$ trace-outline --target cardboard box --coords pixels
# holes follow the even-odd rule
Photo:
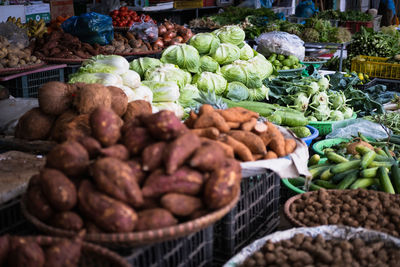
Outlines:
[[[46,23],[49,22],[50,22],[50,5],[45,3],[41,3],[43,4],[36,4],[25,6],[25,13],[26,21],[33,19],[37,21],[41,20],[39,19],[44,19]]]
[[[64,16],[62,17],[69,16],[74,16],[74,11],[73,0],[51,0],[50,3],[51,16],[51,20],[55,20],[58,16]]]

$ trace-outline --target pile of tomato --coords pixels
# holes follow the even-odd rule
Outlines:
[[[127,9],[129,8],[125,6],[123,6],[116,10],[111,11],[109,15],[112,17],[112,22],[114,27],[129,27],[133,25],[133,23],[138,22],[147,22],[152,21],[156,23],[149,15],[138,15],[135,11]]]

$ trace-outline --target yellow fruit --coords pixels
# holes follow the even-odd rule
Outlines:
[[[359,72],[358,77],[362,82],[364,79],[364,75],[361,73],[360,74]]]
[[[367,79],[369,79],[369,75],[365,74],[364,73],[364,78]]]

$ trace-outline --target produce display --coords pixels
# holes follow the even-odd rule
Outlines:
[[[40,19],[39,21],[32,19],[29,20],[25,23],[21,23],[21,18],[11,17],[11,16],[7,18],[7,22],[10,22],[23,29],[26,29],[27,33],[27,35],[31,38],[43,37],[43,36],[47,31],[46,23],[45,23],[44,19]]]
[[[109,15],[112,19],[113,26],[116,27],[130,27],[136,22],[148,22],[153,21],[151,22],[158,23],[155,21],[148,15],[139,16],[135,11],[131,10],[129,10],[127,6],[123,6],[118,9],[110,12]]]
[[[330,266],[334,265],[341,266],[366,266],[370,265],[377,266],[398,266],[399,254],[397,246],[392,243],[385,243],[381,241],[365,241],[359,238],[354,238],[349,240],[333,239],[326,239],[321,235],[313,237],[302,234],[296,234],[293,238],[275,242],[269,240],[263,245],[261,249],[250,256],[239,267],[266,266],[306,266],[310,265],[321,266]],[[367,251],[369,253],[361,253]]]
[[[23,67],[35,64],[38,64],[42,63],[41,59],[33,55],[32,56],[32,51],[30,47],[25,47],[22,43],[14,44],[10,43],[6,37],[0,36],[0,69],[7,68],[12,68]]]
[[[287,56],[283,55],[282,55],[273,54],[268,57],[268,61],[270,61],[274,66],[276,70],[284,70],[297,69],[302,67],[302,65],[297,57],[292,55]]]
[[[290,206],[290,214],[297,220],[305,225],[312,226],[332,224],[345,225],[355,227],[361,227],[386,233],[396,237],[400,236],[400,231],[398,222],[399,214],[400,195],[389,194],[375,191],[362,189],[354,190],[330,190],[320,189],[320,190],[310,193],[294,201]]]
[[[392,130],[395,135],[400,135],[400,116],[398,109],[390,113],[390,109],[388,113],[381,114],[377,114],[369,116],[363,117],[366,119],[380,124],[383,125],[391,130]],[[391,107],[388,105],[393,105],[388,103],[387,107]]]

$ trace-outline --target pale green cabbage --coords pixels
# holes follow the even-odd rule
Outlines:
[[[192,77],[190,73],[184,70],[180,69],[174,65],[172,64],[163,64],[163,65],[152,68],[148,70],[145,74],[145,80],[154,81],[171,81],[176,82],[176,84],[180,87],[178,88],[182,88],[187,84],[191,82]]]
[[[221,68],[221,72],[225,79],[229,82],[237,81],[242,83],[249,88],[258,88],[262,86],[262,80],[253,65],[246,61],[238,60],[233,63],[229,65],[226,65]]]
[[[237,46],[227,43],[226,44],[222,44],[220,45],[212,56],[212,58],[216,61],[221,65],[229,64],[239,59],[240,57],[240,50]]]
[[[248,60],[254,57],[254,51],[247,43],[243,42],[242,44],[243,44],[240,48],[240,60]]]
[[[110,73],[120,75],[127,72],[129,69],[129,63],[124,57],[116,55],[98,55],[86,60],[82,63],[82,67],[79,70],[79,72],[98,73]]]
[[[203,55],[208,54],[213,54],[220,44],[220,42],[219,38],[212,33],[201,33],[194,35],[190,40],[190,45],[191,45],[197,49],[199,53]]]
[[[147,57],[142,57],[144,58],[139,58],[134,60],[131,62],[130,63],[130,69],[136,71],[141,77],[143,79],[145,74],[148,69],[158,66],[162,65],[162,62],[158,59]]]
[[[185,87],[180,90],[180,96],[178,101],[180,105],[182,105],[184,108],[191,107],[195,106],[197,102],[193,99],[198,98],[199,98],[199,91],[197,87],[195,85],[191,84],[187,84]]]
[[[193,78],[193,79],[192,83],[197,85],[197,88],[202,91],[208,92],[209,91],[214,91],[218,95],[222,95],[225,91],[227,86],[227,82],[224,77],[218,74],[213,73],[209,72],[204,72],[200,74],[196,74]]]
[[[245,33],[239,26],[229,25],[228,25],[214,31],[213,33],[220,39],[222,43],[229,43],[234,45],[238,45],[242,43],[244,41],[245,37]]]
[[[173,45],[168,47],[163,53],[161,59],[162,63],[167,63],[174,64],[178,66],[182,69],[186,70],[192,73],[196,73],[199,72],[200,62],[200,58],[199,53],[196,48],[192,46],[184,44],[177,45]]]
[[[261,79],[262,80],[269,77],[273,72],[273,67],[271,63],[262,55],[261,54],[257,54],[256,56],[249,60],[248,61],[259,75],[259,76]]]
[[[132,90],[134,94],[134,95],[131,100],[128,100],[128,102],[130,102],[136,100],[144,100],[150,103],[154,102],[153,101],[153,94],[152,90],[148,87],[144,85],[142,85]]]
[[[226,92],[226,97],[231,100],[236,101],[240,101],[247,100],[249,96],[249,91],[248,89],[243,83],[239,82],[232,82],[228,84]]]
[[[113,74],[109,73],[83,73],[80,72],[70,75],[70,78],[69,83],[74,83],[78,82],[87,83],[97,83],[102,84],[108,86],[108,85],[112,85],[118,87],[123,85],[123,81],[121,77],[118,75]]]
[[[129,70],[123,74],[120,75],[123,81],[123,85],[127,86],[131,88],[135,88],[140,86],[141,82],[141,80],[139,74],[132,70]]]
[[[167,82],[147,81],[143,81],[142,84],[150,88],[153,93],[153,101],[156,102],[173,102],[178,100],[180,95],[178,85],[174,82],[171,81]]]
[[[269,88],[263,85],[261,87],[257,88],[249,88],[249,96],[248,100],[253,101],[262,101],[266,99],[268,99]]]
[[[174,112],[177,117],[181,119],[182,118],[184,114],[184,110],[183,107],[178,104],[174,102],[155,102],[157,103],[153,103],[152,106],[153,113],[155,113],[162,110],[169,110]]]
[[[219,63],[209,56],[202,56],[200,59],[200,72],[218,72],[220,69]]]

